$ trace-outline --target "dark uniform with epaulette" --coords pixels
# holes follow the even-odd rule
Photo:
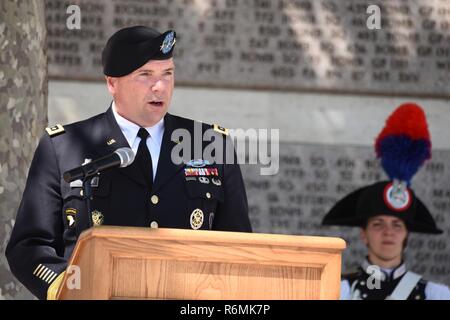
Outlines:
[[[105,225],[213,230],[251,232],[246,194],[239,165],[234,161],[227,163],[225,158],[217,163],[197,160],[192,153],[189,163],[175,164],[171,158],[171,150],[181,141],[172,141],[172,132],[177,129],[185,129],[194,137],[194,125],[199,125],[203,132],[209,129],[214,130],[214,138],[222,144],[231,143],[225,129],[196,122],[167,113],[164,118],[164,131],[155,179],[151,191],[135,161],[129,167],[108,169],[92,180],[92,191],[91,212],[87,214],[87,208],[82,189],[81,180],[70,183],[64,182],[63,173],[84,163],[86,159],[96,159],[109,154],[122,147],[130,147],[119,126],[110,107],[106,112],[86,120],[62,127],[58,125],[48,129],[41,139],[36,151],[30,168],[26,186],[6,253],[11,271],[34,295],[41,299],[47,298],[47,289],[67,267],[67,263],[80,233],[89,227],[88,219],[92,218],[94,225]],[[203,141],[203,149],[208,145]]]

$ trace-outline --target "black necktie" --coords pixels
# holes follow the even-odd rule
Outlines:
[[[152,161],[150,153],[146,143],[149,134],[147,130],[143,128],[139,128],[138,135],[141,139],[135,159],[138,165],[141,170],[148,185],[150,190],[152,189],[153,179]]]

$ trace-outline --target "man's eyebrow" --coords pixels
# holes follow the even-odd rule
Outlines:
[[[142,72],[148,72],[153,73],[156,71],[152,69],[141,69],[136,71],[139,73]],[[171,68],[164,69],[163,72],[170,71],[172,71],[176,68],[172,67],[169,67]]]

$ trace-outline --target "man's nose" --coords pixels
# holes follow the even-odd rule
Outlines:
[[[389,235],[390,235],[394,233],[394,227],[389,225],[386,225],[383,230],[383,233]]]
[[[163,90],[164,86],[163,81],[160,79],[158,79],[152,84],[151,89],[154,92],[159,92]]]

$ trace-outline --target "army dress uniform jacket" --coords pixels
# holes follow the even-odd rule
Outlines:
[[[109,154],[119,148],[129,146],[116,121],[110,106],[106,112],[80,122],[57,128],[49,134],[44,134],[37,148],[30,168],[26,186],[6,253],[12,273],[38,298],[45,299],[50,285],[65,270],[79,234],[89,226],[86,204],[80,184],[65,182],[62,177],[64,172],[79,166],[87,159],[96,159]],[[151,193],[136,162],[125,168],[114,168],[101,172],[92,184],[91,216],[97,224],[122,226],[199,229],[246,232],[251,232],[246,194],[239,164],[211,164],[203,167],[212,175],[203,177],[189,176],[187,172],[198,172],[199,168],[188,168],[186,164],[175,165],[171,160],[171,149],[179,142],[170,140],[174,129],[183,128],[194,134],[194,121],[166,113],[164,120],[164,130],[157,170]],[[210,129],[211,125],[201,124],[202,130]],[[223,133],[213,132],[225,141]]]

